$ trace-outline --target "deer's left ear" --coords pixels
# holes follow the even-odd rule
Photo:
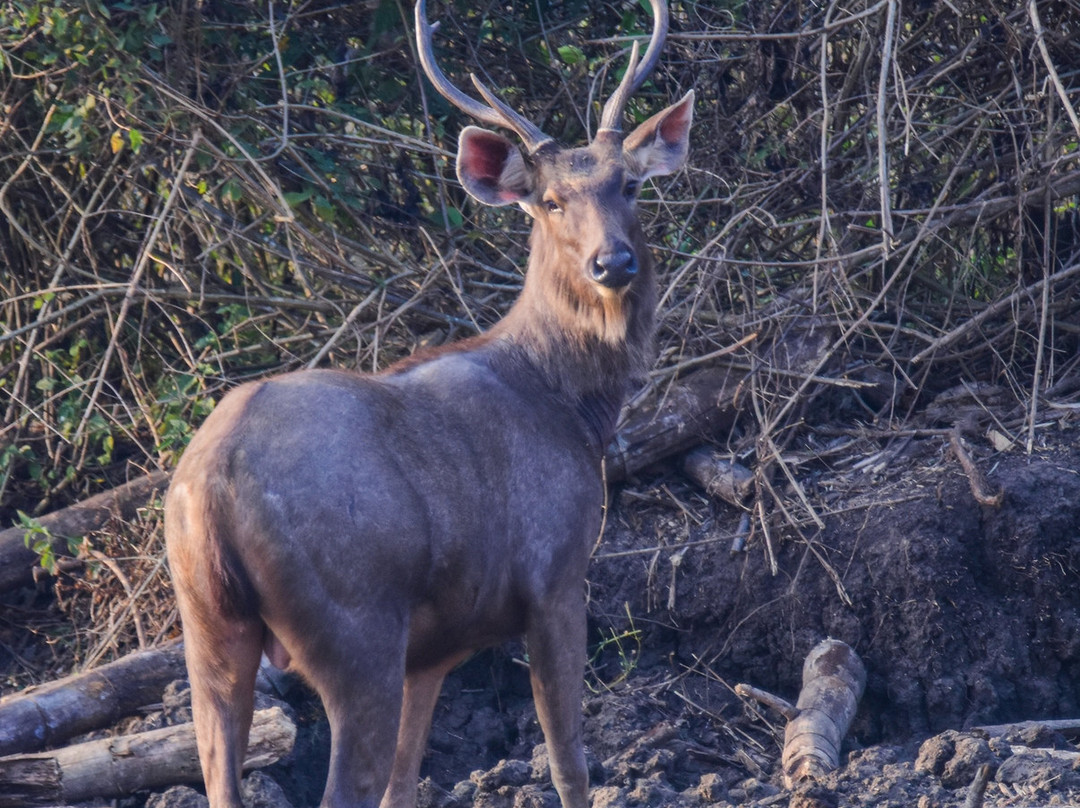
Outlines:
[[[515,144],[500,134],[470,125],[464,129],[459,138],[457,161],[457,175],[465,190],[478,201],[487,205],[498,206],[521,202],[533,192],[533,175]]]
[[[640,179],[673,173],[682,167],[688,154],[689,132],[693,116],[694,91],[690,90],[680,101],[656,114],[638,126],[623,142],[623,149],[629,163],[637,167]]]

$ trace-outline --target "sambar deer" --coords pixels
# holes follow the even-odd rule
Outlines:
[[[225,396],[194,437],[176,470],[166,504],[167,551],[183,623],[200,760],[212,808],[240,807],[240,776],[253,708],[253,681],[264,649],[272,663],[301,672],[322,698],[331,728],[331,754],[323,806],[415,806],[417,778],[436,701],[445,674],[475,650],[524,633],[537,712],[549,749],[553,780],[564,808],[586,808],[588,799],[581,710],[586,642],[585,575],[600,525],[603,491],[601,459],[630,386],[650,363],[655,301],[652,261],[634,207],[644,180],[680,169],[687,155],[693,92],[622,136],[624,104],[656,64],[667,30],[664,0],[653,0],[654,30],[644,58],[633,45],[626,75],[604,108],[598,131],[588,147],[562,148],[473,79],[486,105],[455,88],[435,64],[423,0],[415,9],[419,50],[426,75],[445,98],[481,122],[508,128],[522,138],[525,154],[501,134],[470,126],[460,136],[456,173],[467,192],[485,205],[519,204],[534,220],[523,292],[504,318],[485,333],[411,357],[374,376],[335,370],[302,371],[240,386]]]

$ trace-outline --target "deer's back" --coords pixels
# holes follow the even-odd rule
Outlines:
[[[225,397],[193,440],[177,470],[170,494],[170,509],[177,514],[169,543],[233,558],[245,607],[258,612],[276,632],[350,616],[371,606],[423,616],[413,622],[410,646],[434,657],[464,645],[478,646],[521,630],[529,605],[574,579],[580,584],[598,525],[602,493],[597,455],[564,405],[534,385],[510,385],[484,361],[452,354],[386,377],[334,371],[303,371],[240,387]]]

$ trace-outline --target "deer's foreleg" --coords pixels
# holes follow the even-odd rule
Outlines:
[[[465,653],[454,657],[432,668],[409,672],[405,679],[401,716],[390,782],[379,808],[414,808],[416,803],[417,785],[421,763],[425,752],[434,709],[446,674],[469,654]]]
[[[586,611],[580,591],[550,597],[542,610],[531,619],[527,634],[531,682],[539,721],[547,743],[553,781],[564,808],[587,808],[588,776],[582,737],[582,704],[584,669],[586,650]]]

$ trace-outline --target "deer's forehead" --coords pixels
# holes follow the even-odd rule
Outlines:
[[[548,187],[567,193],[574,192],[594,192],[601,191],[609,186],[620,186],[625,172],[625,165],[621,151],[594,144],[590,146],[563,150],[551,156],[542,167],[541,173]]]

